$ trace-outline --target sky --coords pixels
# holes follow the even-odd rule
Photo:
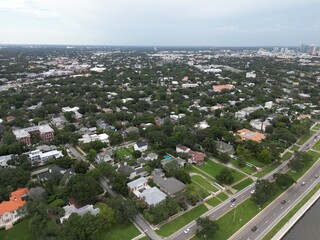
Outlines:
[[[0,0],[0,44],[52,44],[85,45],[163,46],[299,46],[303,43],[320,45],[320,0],[6,0]]]

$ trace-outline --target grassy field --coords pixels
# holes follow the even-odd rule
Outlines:
[[[281,164],[280,162],[277,162],[273,163],[267,166],[261,171],[254,175],[255,176],[259,178],[260,178],[264,176],[273,170]]]
[[[191,222],[199,217],[208,210],[206,206],[202,204],[187,212],[170,222],[169,222],[161,227],[158,231],[156,231],[158,234],[164,237],[170,236],[172,234],[187,224]]]
[[[294,144],[291,148],[292,151],[298,151],[299,150],[299,146],[295,145]]]
[[[8,230],[1,230],[0,233],[0,239],[3,240],[31,240],[35,239],[35,238],[28,229],[29,219],[26,219],[21,222],[14,225],[14,227]]]
[[[225,166],[214,162],[209,160],[204,164],[201,166],[199,166],[199,168],[214,177],[215,177],[219,174],[222,169],[226,168]],[[245,175],[233,169],[228,168],[232,171],[232,175],[235,177],[234,182],[238,181],[243,178],[245,177]]]
[[[216,192],[219,190],[207,181],[207,180],[200,176],[196,175],[191,177],[193,181],[199,184],[205,188],[206,189],[210,191]]]
[[[226,195],[226,194],[222,192],[223,193],[218,194],[216,197],[223,201],[226,201],[224,200],[228,199],[228,195]]]
[[[127,148],[125,149],[117,150],[115,154],[116,155],[120,158],[122,158],[126,156],[132,156],[133,152],[133,148]]]
[[[190,169],[186,169],[184,170],[188,173],[195,172],[193,173],[198,173],[200,175],[204,176],[212,181],[216,181],[214,180],[216,179],[209,174],[206,174],[199,170],[198,167],[192,166],[192,168]]]
[[[120,224],[115,225],[110,229],[106,229],[100,228],[99,232],[97,234],[97,239],[102,240],[108,239],[112,240],[116,240],[120,239],[129,240],[139,235],[140,231],[135,227],[133,223],[128,223],[130,224],[122,225],[118,225]],[[107,206],[103,203],[98,203],[93,206],[101,209],[106,207]]]
[[[271,231],[262,239],[264,240],[268,240],[270,239],[284,226],[296,213],[320,188],[320,183],[308,193],[293,209],[283,218],[277,223],[275,227],[273,227]]]
[[[214,197],[210,199],[207,201],[208,204],[214,207],[221,203],[222,202],[218,199]]]
[[[311,129],[316,131],[319,130],[320,130],[320,123],[318,123]]]
[[[238,160],[232,159],[231,162],[234,166],[238,168],[242,171],[250,175],[254,173],[255,171],[252,169],[253,168],[246,165],[245,167],[241,168],[238,166],[237,161]]]
[[[246,161],[256,166],[256,167],[260,167],[260,168],[265,166],[265,164],[259,161],[255,158],[251,157],[251,158],[246,159]]]
[[[308,132],[310,133],[306,134],[299,139],[297,143],[299,145],[301,145],[305,143],[314,133],[312,132]]]
[[[288,159],[294,154],[288,151],[282,156],[281,160],[284,161],[288,160]]]
[[[318,140],[312,147],[312,149],[319,151],[320,151],[320,140]]]
[[[134,223],[129,223],[131,224],[123,225],[113,225],[111,229],[103,230],[102,229],[98,232],[97,237],[98,240],[107,240],[105,239],[112,240],[120,240],[118,239],[125,240],[130,240],[133,238],[134,238],[140,234],[139,230],[132,224]]]
[[[253,183],[253,180],[250,178],[246,178],[246,179],[237,184],[231,187],[236,190],[241,190],[243,189],[252,183]]]

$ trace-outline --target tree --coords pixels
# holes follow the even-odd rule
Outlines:
[[[217,152],[216,146],[216,142],[211,138],[207,137],[202,143],[202,146],[209,152],[213,154],[216,154]]]
[[[220,153],[217,158],[218,158],[219,162],[220,160],[221,162],[226,164],[226,163],[230,162],[231,159],[229,155],[225,153]]]
[[[193,185],[187,185],[183,193],[183,195],[188,203],[194,206],[196,203],[200,201],[207,196],[207,192],[203,188],[199,188]]]
[[[89,167],[90,164],[88,162],[82,161],[78,160],[80,161],[76,161],[76,163],[74,165],[74,169],[76,173],[80,173],[84,174],[88,171]]]
[[[206,218],[198,218],[196,221],[198,229],[197,227],[197,229],[196,236],[200,239],[214,239],[214,237],[216,233],[219,229],[219,226],[217,222],[215,221],[210,220],[209,217],[204,217]]]
[[[216,176],[217,180],[223,183],[227,184],[231,184],[234,180],[234,178],[232,174],[231,170],[227,169],[229,168],[225,168],[221,170],[220,173]]]
[[[304,168],[305,164],[302,158],[300,153],[299,152],[295,152],[294,157],[289,161],[288,166],[289,167],[294,171],[300,171]]]
[[[114,210],[110,207],[106,206],[104,206],[100,208],[100,211],[98,215],[99,225],[103,226],[106,229],[110,228],[116,221],[116,217],[115,210]]]
[[[130,222],[130,218],[131,220],[137,213],[134,204],[131,200],[122,198],[123,197],[116,196],[118,197],[111,198],[107,200],[107,202],[108,206],[115,210],[115,211],[117,222],[121,223],[119,224],[124,224]]]
[[[177,169],[179,170],[175,170],[173,174],[173,176],[179,180],[180,181],[186,184],[190,184],[192,182],[191,179],[190,175],[185,171],[182,169]]]
[[[91,162],[93,162],[97,154],[97,151],[94,149],[90,149],[86,157],[88,161],[89,160]]]
[[[289,187],[296,182],[290,175],[286,174],[277,173],[273,175],[276,180],[275,181],[278,186],[282,188],[286,188],[285,189]]]
[[[252,199],[256,204],[261,205],[267,202],[270,198],[271,197],[275,195],[276,191],[275,185],[267,180],[265,179],[259,179],[261,180],[257,180],[255,187],[255,191],[253,195],[252,194]]]
[[[101,193],[101,191],[98,182],[92,177],[88,175],[82,174],[79,174],[72,176],[69,182],[68,189],[68,195],[76,200],[78,204],[83,205],[90,204],[88,203],[93,203],[97,195]]]
[[[267,164],[271,163],[272,159],[272,154],[270,150],[266,148],[264,148],[258,155],[258,160],[262,162]]]
[[[30,198],[34,200],[35,199],[40,199],[40,200],[46,197],[46,190],[42,187],[38,187],[40,186],[32,188],[29,190],[29,194]]]
[[[137,150],[133,152],[133,157],[137,158],[141,157],[141,152]]]

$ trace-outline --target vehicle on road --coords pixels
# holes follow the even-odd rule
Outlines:
[[[317,178],[320,176],[316,175],[313,177]]]
[[[187,234],[192,230],[188,228],[184,230],[184,233]]]
[[[235,202],[236,200],[236,198],[232,198],[234,199],[231,199],[231,203]]]
[[[254,194],[255,192],[255,190],[251,190],[251,192],[249,193]]]
[[[286,202],[286,200],[282,200],[281,203],[281,204],[285,204]]]
[[[230,208],[233,208],[235,204],[233,202],[230,206]]]
[[[300,184],[303,186],[307,185],[306,184],[306,182],[304,181]]]
[[[251,228],[251,231],[255,232],[257,230],[257,226],[255,226]]]

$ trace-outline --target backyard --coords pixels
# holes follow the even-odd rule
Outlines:
[[[30,231],[28,229],[29,219],[26,219],[14,225],[14,227],[8,230],[0,230],[0,239],[3,240],[33,240],[34,238]]]

